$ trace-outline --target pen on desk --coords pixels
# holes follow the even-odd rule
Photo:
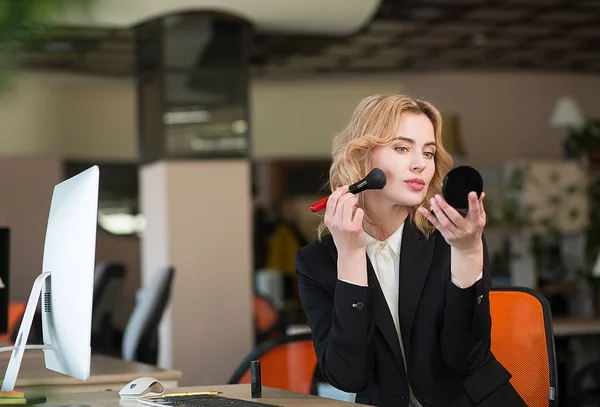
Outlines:
[[[186,392],[166,393],[161,396],[164,397],[176,397],[180,396],[199,395],[218,395],[222,393],[218,391],[199,391],[197,392]]]
[[[142,399],[153,400],[157,400],[162,399],[165,397],[176,397],[194,395],[212,395],[216,396],[222,393],[218,391],[199,391],[197,392],[181,392],[165,393],[161,395],[147,395],[139,397]]]

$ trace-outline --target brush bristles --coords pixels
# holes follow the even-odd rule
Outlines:
[[[367,176],[365,179],[367,181],[367,185],[368,189],[382,189],[386,184],[386,175],[382,170],[378,168],[374,168]]]

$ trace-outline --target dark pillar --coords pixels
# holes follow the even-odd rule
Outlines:
[[[143,163],[167,159],[189,159],[235,157],[247,157],[249,152],[249,126],[248,85],[249,79],[248,54],[251,38],[251,26],[245,21],[220,14],[208,13],[189,13],[162,17],[136,26],[139,140],[140,158]]]

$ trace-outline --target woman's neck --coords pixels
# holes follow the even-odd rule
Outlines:
[[[365,232],[377,240],[382,241],[387,239],[404,223],[410,212],[410,208],[398,205],[386,205],[380,201],[373,201],[371,202],[366,202],[368,210],[373,214],[375,225],[365,223],[364,228]]]

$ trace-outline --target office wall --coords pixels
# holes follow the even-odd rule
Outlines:
[[[600,87],[600,76],[588,76],[533,73],[426,73],[401,75],[367,75],[362,77],[286,80],[257,80],[252,83],[253,119],[253,153],[256,158],[320,158],[328,155],[333,135],[344,127],[358,101],[366,95],[382,92],[405,92],[431,101],[446,115],[458,115],[461,120],[463,140],[468,153],[467,162],[481,168],[500,168],[506,160],[521,156],[536,157],[558,157],[561,153],[562,134],[548,126],[549,116],[558,97],[571,94],[580,104],[584,112],[593,117],[600,117],[600,106],[597,102],[597,91]]]
[[[137,158],[136,119],[136,100],[134,83],[130,80],[89,78],[58,74],[32,73],[23,73],[12,76],[9,89],[0,93],[0,156],[48,157],[132,161]]]
[[[132,80],[111,79],[99,80],[95,79],[73,78],[66,76],[55,76],[54,79],[62,88],[61,98],[65,113],[63,117],[61,132],[63,149],[62,154],[67,157],[91,159],[98,158],[109,160],[134,161],[137,156],[137,141],[136,90]]]
[[[479,167],[498,168],[508,159],[520,156],[556,157],[561,154],[562,134],[547,125],[556,98],[567,94],[573,96],[590,117],[600,117],[600,106],[596,102],[596,89],[600,89],[600,76],[593,76],[532,73],[433,73],[402,75],[371,75],[317,79],[255,79],[251,84],[252,153],[257,159],[284,158],[327,158],[333,135],[345,125],[357,103],[365,96],[381,92],[406,92],[431,100],[445,115],[456,114],[461,118],[463,140],[469,153],[468,162]],[[6,115],[0,112],[0,132],[3,136],[0,154],[38,154],[52,156],[60,153],[72,158],[136,160],[137,152],[135,90],[134,81],[72,78],[64,75],[28,74],[16,78],[17,97],[4,97]]]
[[[10,271],[11,275],[10,286],[10,299],[24,301],[28,299],[34,280],[42,271],[43,248],[49,210],[54,185],[62,180],[62,164],[59,160],[50,158],[0,158],[0,225],[11,227]]]
[[[62,89],[62,85],[40,75],[19,75],[11,81],[8,88],[3,88],[0,94],[0,156],[27,155],[43,155],[56,156],[62,149],[60,126],[61,127],[63,103],[60,96]]]
[[[362,78],[357,78],[282,80],[254,80],[251,84],[251,97],[252,155],[257,158],[320,158],[328,156],[333,135],[340,131],[349,119],[358,101],[371,94],[383,92],[405,92],[405,85],[399,81],[385,81],[366,76]]]

